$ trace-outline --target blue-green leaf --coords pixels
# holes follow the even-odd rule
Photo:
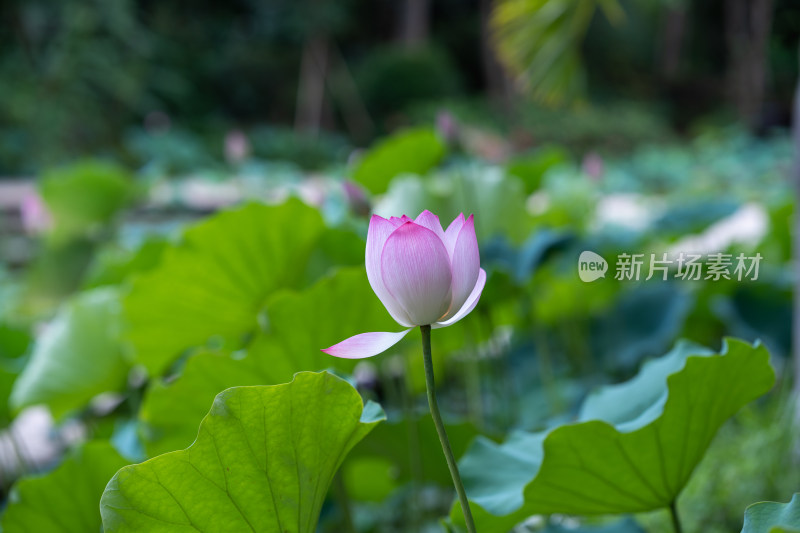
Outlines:
[[[746,508],[742,533],[800,533],[800,493],[795,493],[789,503],[763,502],[753,504]]]
[[[120,340],[122,327],[119,296],[117,288],[100,288],[80,294],[65,304],[34,345],[30,359],[15,382],[10,398],[11,405],[17,410],[36,404],[46,404],[57,417],[69,411],[84,407],[93,397],[103,392],[119,390],[125,386],[130,365],[124,356]]]
[[[579,422],[538,434],[518,433],[501,446],[480,437],[461,461],[462,475],[480,530],[487,533],[504,531],[529,515],[558,513],[583,515],[640,512],[666,507],[678,497],[720,426],[743,406],[768,391],[775,381],[767,350],[761,345],[751,345],[729,338],[720,354],[681,343],[667,356],[644,366],[639,376],[628,382],[603,389],[589,398],[583,408]],[[456,523],[463,519],[456,504],[450,518]]]

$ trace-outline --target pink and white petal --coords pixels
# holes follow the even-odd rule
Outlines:
[[[460,213],[451,223],[446,230],[445,233],[444,241],[449,255],[452,256],[453,251],[457,239],[465,220],[463,213]]]
[[[320,350],[328,354],[341,358],[352,359],[360,359],[374,356],[385,351],[403,339],[411,329],[410,328],[401,332],[373,332],[358,334],[328,348]]]
[[[471,214],[463,224],[459,233],[453,250],[451,254],[452,288],[452,302],[447,314],[441,320],[446,320],[455,315],[464,304],[474,288],[477,281],[480,268],[480,257],[474,225],[474,218]]]
[[[432,231],[443,241],[445,235],[438,216],[428,210],[424,210],[414,221],[417,225],[420,225]]]
[[[373,290],[395,321],[404,326],[408,327],[412,326],[408,315],[402,307],[387,290],[382,281],[380,261],[383,248],[389,236],[396,228],[391,222],[377,215],[373,215],[370,221],[367,238],[365,257],[365,263],[368,280]]]
[[[394,298],[407,313],[413,325],[426,325],[438,321],[449,309],[452,296],[451,284],[452,280],[450,261],[445,246],[434,232],[422,226],[409,222],[396,229],[387,240],[381,256],[381,274],[384,285]]]
[[[413,222],[413,220],[409,217],[406,215],[401,216],[403,217],[396,217],[392,216],[389,220],[395,227],[399,227],[403,224],[407,222]]]
[[[481,268],[479,272],[478,279],[472,292],[465,303],[463,307],[450,318],[446,320],[432,324],[432,330],[449,326],[457,322],[469,314],[474,309],[478,302],[486,282],[486,272]]]

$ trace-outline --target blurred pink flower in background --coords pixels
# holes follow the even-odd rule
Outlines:
[[[475,156],[493,163],[502,163],[508,160],[511,154],[512,150],[511,144],[501,136],[488,130],[472,127],[462,127],[460,133],[460,138],[463,146],[466,152]]]
[[[595,152],[589,152],[584,157],[582,163],[582,169],[585,174],[596,180],[600,179],[604,172],[604,161],[602,157]]]
[[[331,191],[336,185],[322,176],[317,176],[309,175],[297,185],[296,192],[302,201],[309,205],[319,207],[323,206]]]
[[[452,113],[446,110],[442,110],[437,113],[435,121],[437,133],[448,143],[454,143],[458,140],[459,130],[458,122]]]
[[[231,164],[240,164],[249,157],[251,150],[250,142],[245,133],[240,130],[231,130],[226,134],[224,142],[224,148],[226,160]]]
[[[373,332],[356,335],[322,351],[334,356],[354,359],[370,357],[386,350],[398,342],[415,326],[429,325],[433,328],[445,327],[453,324],[469,314],[477,304],[486,281],[486,273],[480,266],[480,258],[472,214],[466,220],[462,213],[444,231],[437,216],[425,209],[414,221],[406,216],[386,219],[373,214],[368,231],[365,260],[368,279],[373,290],[396,322],[408,328],[401,332]]]
[[[20,207],[20,211],[23,227],[28,234],[38,234],[47,231],[52,225],[52,217],[40,195],[37,192],[33,191],[25,194],[21,200]]]
[[[370,214],[371,207],[370,203],[365,193],[363,188],[353,181],[345,180],[342,185],[349,206],[352,212],[359,216],[365,217]]]

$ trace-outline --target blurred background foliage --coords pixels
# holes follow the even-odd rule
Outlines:
[[[297,371],[331,368],[353,380],[364,397],[380,401],[389,417],[351,453],[335,485],[351,497],[350,513],[332,496],[323,507],[321,531],[340,531],[348,521],[360,532],[436,531],[453,498],[425,408],[422,364],[414,339],[366,363],[333,360],[316,350],[357,332],[394,328],[363,276],[363,250],[369,214],[414,216],[428,208],[448,222],[460,212],[473,213],[488,282],[479,305],[460,325],[436,331],[434,350],[442,401],[457,456],[480,434],[502,441],[515,430],[538,431],[574,420],[584,399],[596,386],[623,381],[684,337],[717,350],[724,335],[765,342],[779,377],[775,390],[724,426],[679,501],[688,530],[720,533],[739,529],[746,505],[759,500],[787,501],[798,488],[791,387],[794,192],[791,179],[796,149],[790,135],[792,97],[797,83],[800,6],[791,0],[548,0],[282,0],[214,2],[127,0],[7,0],[0,5],[0,393],[0,487],[6,504],[18,479],[21,494],[43,492],[82,464],[92,465],[81,492],[91,504],[118,466],[189,445],[215,394],[232,385],[285,383]],[[612,275],[589,285],[577,280],[575,259],[588,248],[610,260],[622,252],[717,251],[763,255],[758,281],[618,281]],[[668,517],[657,511],[621,520],[555,516],[528,521],[516,531],[667,531]]]
[[[548,141],[610,144],[609,148],[624,149],[644,138],[657,140],[677,126],[679,132],[738,116],[761,132],[788,123],[789,103],[797,73],[796,35],[800,29],[797,10],[791,0],[705,2],[612,0],[578,1],[501,0],[493,6],[489,0],[330,1],[326,0],[201,2],[190,7],[180,2],[7,0],[0,9],[0,91],[4,96],[0,105],[0,173],[19,176],[86,155],[114,157],[137,168],[159,158],[157,153],[168,150],[179,170],[223,160],[224,131],[234,129],[255,130],[254,149],[262,157],[291,160],[315,169],[340,161],[339,140],[319,132],[340,133],[354,145],[363,145],[386,131],[425,121],[422,109],[452,108],[461,118],[511,134],[523,147]],[[754,87],[742,95],[733,82],[743,68]],[[739,9],[751,9],[754,17],[749,31],[740,30]],[[518,87],[538,103],[520,103]],[[545,106],[554,102],[571,106],[554,113]]]

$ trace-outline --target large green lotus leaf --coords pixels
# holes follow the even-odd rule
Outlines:
[[[546,437],[546,433],[537,433],[513,432],[503,445],[498,445],[486,437],[478,437],[470,446],[467,452],[459,462],[459,470],[470,500],[470,505],[476,525],[480,531],[488,533],[505,533],[512,530],[514,526],[532,514],[525,504],[525,487],[536,474],[543,457],[542,443]],[[450,519],[459,531],[465,528],[460,506],[457,502],[451,510]]]
[[[0,521],[1,529],[6,533],[83,533],[101,530],[101,519],[98,507],[102,493],[111,476],[128,462],[106,441],[91,441],[72,451],[57,469],[42,476],[23,478],[12,488],[8,505]]]
[[[71,165],[54,169],[46,172],[40,184],[41,194],[53,218],[52,237],[58,241],[68,240],[102,230],[126,204],[132,200],[134,193],[134,187],[131,175],[127,170],[117,164],[96,160],[86,160]]]
[[[308,280],[309,261],[318,245],[325,241],[327,231],[318,212],[296,200],[291,200],[285,204],[275,207],[253,204],[217,215],[187,231],[181,244],[166,251],[159,267],[136,279],[125,301],[125,312],[129,325],[128,337],[134,347],[137,361],[145,365],[151,374],[160,374],[179,355],[188,348],[201,345],[213,337],[238,341],[243,334],[255,330],[258,312],[272,292],[281,288],[298,288]],[[353,234],[338,232],[336,237],[345,241],[359,238]],[[342,249],[353,249],[345,242],[340,242]],[[364,261],[362,252],[357,261]]]
[[[744,523],[742,533],[800,533],[800,493],[795,493],[789,503],[763,502],[752,504],[745,510]]]
[[[122,325],[120,298],[116,288],[100,288],[80,294],[63,306],[56,317],[36,342],[29,361],[15,382],[10,398],[11,407],[18,410],[34,404],[46,404],[57,417],[69,411],[83,407],[87,402],[99,393],[118,390],[125,386],[129,365],[123,354],[120,341]]]
[[[364,155],[353,174],[354,179],[362,184],[374,194],[384,193],[387,189],[392,178],[402,173],[424,174],[437,165],[444,155],[446,147],[431,128],[420,128],[400,132],[380,142],[377,146],[373,147]]]
[[[751,345],[735,339],[727,339],[721,353],[715,354],[687,343],[681,343],[668,355],[645,365],[638,376],[628,382],[602,389],[586,400],[579,422],[537,434],[517,433],[501,446],[484,438],[478,438],[460,462],[462,476],[476,516],[478,529],[486,533],[505,531],[531,514],[612,514],[648,511],[668,506],[682,490],[720,426],[744,405],[767,392],[772,387],[775,378],[766,349],[761,345]],[[451,519],[457,525],[464,522],[457,503],[451,511]]]
[[[364,406],[358,392],[345,381],[328,373],[301,372],[291,383],[271,386],[237,387],[226,390],[217,396],[208,415],[201,423],[197,440],[188,449],[165,454],[140,464],[123,468],[110,481],[103,495],[100,506],[105,531],[198,532],[241,531],[310,533],[314,531],[324,499],[334,475],[346,455],[384,416],[379,406],[373,402]]]
[[[204,352],[189,357],[180,377],[172,382],[157,381],[148,389],[139,418],[144,422],[147,453],[153,455],[186,447],[196,435],[196,428],[216,394],[232,386],[282,383],[290,380],[297,371],[333,368],[350,371],[357,362],[333,357],[319,351],[350,336],[367,331],[399,331],[400,327],[390,317],[372,291],[362,268],[347,268],[303,291],[277,293],[266,303],[266,332],[257,336],[246,352],[227,354]]]
[[[644,425],[660,415],[668,393],[668,376],[681,370],[690,356],[709,356],[715,353],[711,350],[698,344],[684,340],[679,340],[671,351],[663,356],[645,363],[637,375],[625,382],[598,388],[589,395],[581,407],[578,417],[579,421],[601,420],[615,425],[622,432],[628,427],[635,429]]]

